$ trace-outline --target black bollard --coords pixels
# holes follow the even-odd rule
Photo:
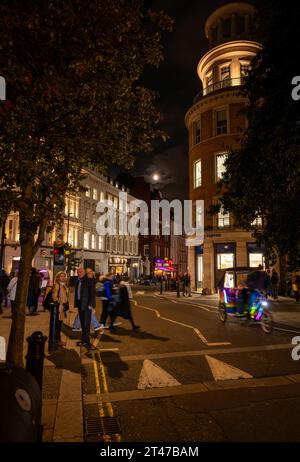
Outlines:
[[[58,304],[52,303],[50,303],[50,323],[49,334],[48,351],[50,352],[54,351],[58,349],[58,327],[59,315],[58,308],[59,310]]]
[[[177,292],[177,296],[179,299],[180,295],[180,284],[177,280],[176,286]]]
[[[161,278],[160,285],[160,293],[162,296],[163,290],[163,282]]]
[[[44,355],[45,342],[47,341],[47,337],[42,334],[42,332],[36,331],[31,336],[27,338],[28,346],[28,351],[26,357],[26,368],[35,378],[41,389],[42,390],[43,373]]]

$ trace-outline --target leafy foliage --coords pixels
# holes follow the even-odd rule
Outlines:
[[[104,173],[112,163],[131,168],[136,153],[150,151],[154,140],[166,136],[158,129],[159,115],[155,107],[156,93],[138,84],[146,66],[158,66],[163,59],[162,40],[162,31],[171,29],[172,20],[164,14],[145,10],[143,0],[93,0],[86,2],[79,0],[2,0],[0,4],[0,69],[7,82],[7,101],[0,105],[0,208],[9,208],[20,213],[21,266],[16,300],[21,309],[17,314],[21,334],[24,326],[26,296],[31,260],[44,238],[45,232],[58,224],[63,214],[65,194],[81,191],[82,167],[90,166]],[[23,343],[20,335],[17,341]],[[13,321],[13,330],[17,328]]]

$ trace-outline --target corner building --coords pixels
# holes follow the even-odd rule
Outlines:
[[[205,33],[209,43],[209,50],[200,60],[197,70],[203,89],[196,97],[186,115],[185,121],[189,134],[189,194],[191,201],[204,200],[205,212],[212,205],[218,203],[217,183],[224,173],[224,162],[229,151],[238,148],[247,125],[247,120],[243,112],[247,100],[241,91],[252,60],[260,49],[260,44],[254,40],[252,30],[254,11],[253,5],[245,3],[230,3],[213,12],[206,21]],[[195,239],[189,239],[188,262],[194,288],[198,290],[206,289],[207,293],[215,293],[222,269],[240,266],[256,267],[263,262],[263,249],[256,246],[251,234],[239,228],[230,214],[225,214],[221,210],[217,217],[205,213],[204,223],[205,231],[203,244],[199,245]],[[256,226],[260,225],[258,219]]]

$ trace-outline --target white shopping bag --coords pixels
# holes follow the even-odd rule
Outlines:
[[[6,359],[6,347],[5,338],[0,336],[0,361],[5,361]]]

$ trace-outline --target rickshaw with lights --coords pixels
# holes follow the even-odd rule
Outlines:
[[[246,320],[260,324],[262,329],[266,334],[270,334],[272,331],[272,325],[273,323],[267,299],[266,292],[262,290],[252,290],[248,287],[247,283],[254,271],[253,268],[248,268],[232,268],[224,270],[218,285],[219,305],[219,316],[222,323],[227,321],[228,315],[236,317],[245,318]]]

